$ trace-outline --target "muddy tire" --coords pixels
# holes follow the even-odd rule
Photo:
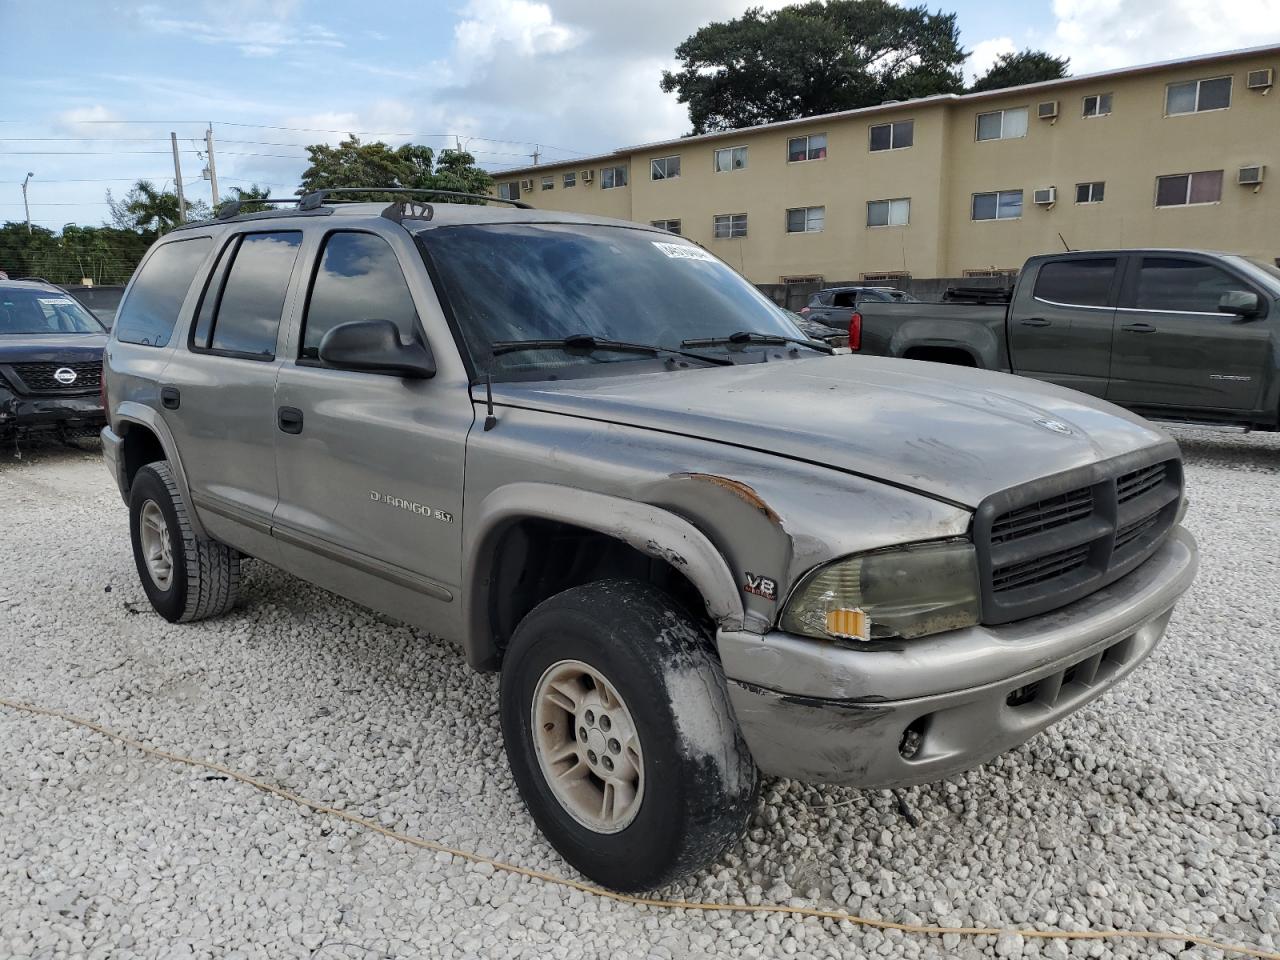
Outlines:
[[[500,694],[501,722],[508,759],[523,800],[544,835],[568,862],[593,880],[617,891],[653,890],[713,862],[742,835],[756,801],[758,774],[730,707],[723,672],[707,638],[669,596],[647,584],[634,581],[604,581],[571,588],[541,603],[519,624],[503,662]]]
[[[241,571],[240,554],[225,545],[196,535],[191,526],[189,508],[183,499],[168,463],[162,461],[149,464],[138,471],[129,491],[130,532],[135,561],[142,586],[155,610],[170,622],[190,622],[220,615],[230,610],[238,599]]]

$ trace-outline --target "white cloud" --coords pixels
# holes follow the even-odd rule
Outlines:
[[[159,33],[186,37],[203,43],[234,46],[247,57],[268,57],[290,49],[341,48],[345,45],[337,33],[317,24],[300,24],[295,21],[297,0],[231,0],[231,2],[207,2],[202,4],[203,16],[192,10],[186,17],[174,17],[164,6],[149,4],[138,7],[134,14],[145,27]]]
[[[966,79],[971,82],[976,78],[987,73],[999,56],[1003,54],[1016,52],[1018,48],[1012,39],[1006,35],[981,41],[974,45],[971,55],[965,64],[965,71]]]
[[[1083,73],[1280,41],[1280,0],[1073,0],[1054,0],[1053,9],[1057,22],[1054,34],[1044,42],[1055,54],[1070,56],[1072,73]]]
[[[585,32],[556,21],[548,4],[531,2],[527,0],[471,0],[464,12],[463,18],[455,27],[455,58],[462,63],[490,60],[501,52],[510,52],[523,57],[532,57],[544,54],[557,54],[573,48],[583,41]]]

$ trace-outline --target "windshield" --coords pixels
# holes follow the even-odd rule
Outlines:
[[[543,341],[585,335],[600,339],[676,349],[689,339],[720,338],[743,332],[794,338],[799,332],[778,308],[738,274],[698,246],[671,235],[613,226],[521,223],[449,226],[421,232],[418,237],[434,269],[476,366],[497,376],[547,372],[572,366],[591,373],[592,365],[654,362],[644,353],[562,349],[511,350],[510,341]],[[743,344],[700,348],[711,355],[743,350]],[[494,343],[506,345],[495,356]]]
[[[104,332],[102,325],[82,306],[66,294],[59,294],[48,290],[6,287],[0,290],[0,336],[56,334],[100,334]]]
[[[1280,286],[1280,266],[1258,258],[1248,257],[1243,258],[1250,265],[1265,274],[1272,282],[1272,286]]]

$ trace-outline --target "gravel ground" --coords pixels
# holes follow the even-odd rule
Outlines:
[[[1203,546],[1203,570],[1155,657],[1126,684],[1012,754],[950,782],[890,794],[767,781],[748,838],[715,868],[663,894],[680,897],[804,903],[911,922],[1007,926],[1176,928],[1273,949],[1280,947],[1280,713],[1276,623],[1280,615],[1280,437],[1186,433],[1178,435],[1189,460],[1190,525]],[[1215,956],[1183,943],[1040,942],[1011,935],[953,941],[766,915],[709,915],[621,905],[420,851],[206,773],[143,756],[59,721],[0,710],[0,957],[659,957]],[[151,613],[132,569],[125,511],[95,454],[51,451],[0,463],[0,695],[62,709],[166,749],[223,763],[402,830],[532,867],[567,872],[522,808],[502,756],[493,677],[472,675],[454,650],[259,564],[246,564],[247,603],[233,616],[195,626],[173,627]]]

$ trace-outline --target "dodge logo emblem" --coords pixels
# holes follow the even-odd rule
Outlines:
[[[1062,422],[1045,418],[1037,418],[1034,422],[1050,430],[1062,434],[1072,434],[1071,428]]]
[[[53,375],[54,379],[59,383],[63,385],[71,385],[77,380],[77,374],[73,369],[66,367],[61,367],[56,370]]]

